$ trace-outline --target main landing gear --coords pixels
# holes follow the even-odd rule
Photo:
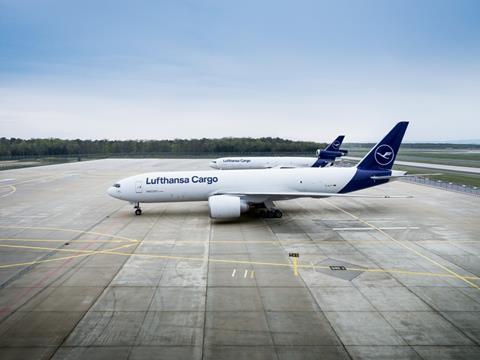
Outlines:
[[[263,218],[282,218],[283,214],[279,209],[275,208],[272,202],[267,203],[257,204],[254,207],[254,213]]]
[[[282,218],[283,214],[279,209],[266,209],[266,210],[262,215],[262,217],[269,218]]]
[[[135,215],[139,216],[140,215],[142,214],[142,211],[140,207],[140,205],[137,201],[137,203],[135,203],[134,207],[135,211]]]

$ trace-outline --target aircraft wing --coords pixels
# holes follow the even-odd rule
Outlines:
[[[310,192],[300,192],[294,191],[290,192],[286,191],[273,192],[263,191],[248,191],[244,192],[240,191],[222,191],[220,190],[211,195],[224,195],[247,196],[254,196],[277,197],[293,198],[304,197],[318,198],[335,197],[342,197],[365,198],[411,198],[414,196],[400,196],[378,195],[349,194],[330,193]]]

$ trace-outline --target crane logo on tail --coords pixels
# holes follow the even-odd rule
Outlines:
[[[381,145],[376,148],[374,155],[374,156],[377,163],[382,166],[385,166],[391,163],[394,157],[394,152],[391,146],[384,144]]]
[[[333,148],[338,148],[340,146],[340,142],[339,141],[335,141],[332,145]]]

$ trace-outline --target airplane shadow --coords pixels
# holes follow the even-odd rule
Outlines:
[[[262,220],[277,221],[277,222],[298,216],[307,217],[321,217],[335,215],[343,212],[327,204],[320,204],[313,208],[306,208],[299,205],[284,203],[286,204],[279,204],[278,208],[285,214],[281,219],[265,219],[251,212],[242,214],[240,218],[228,220],[218,220],[210,219],[214,223],[220,225],[258,222]],[[205,206],[192,208],[187,206],[165,207],[142,207],[144,213],[138,218],[179,217],[189,220],[197,218],[209,218],[208,207],[206,203]],[[346,212],[355,213],[366,209],[364,206],[353,203],[344,203],[338,206]],[[126,218],[137,217],[134,213],[133,209],[121,209],[115,216]],[[382,205],[378,204],[374,209],[382,213],[388,212],[389,205]]]

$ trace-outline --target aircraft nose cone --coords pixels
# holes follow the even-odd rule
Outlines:
[[[116,188],[112,186],[108,188],[107,191],[108,195],[113,196],[111,197],[116,197]]]
[[[210,163],[210,167],[216,169],[218,168],[216,162],[215,161],[211,161]]]

